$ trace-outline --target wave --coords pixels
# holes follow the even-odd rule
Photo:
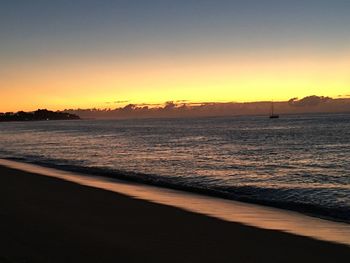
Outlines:
[[[202,182],[198,181],[192,181],[178,177],[167,177],[154,174],[149,174],[112,169],[104,167],[93,167],[76,164],[72,164],[68,160],[26,157],[5,157],[5,159],[35,164],[46,167],[79,173],[88,175],[101,176],[113,179],[124,180],[144,184],[184,191],[213,196],[227,199],[240,201],[275,207],[295,211],[312,216],[341,222],[350,223],[350,207],[328,207],[292,200],[286,197],[288,191],[295,195],[295,189],[267,188],[252,186],[209,186]]]

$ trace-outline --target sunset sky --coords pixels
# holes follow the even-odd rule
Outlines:
[[[38,108],[61,109],[69,108],[116,107],[131,103],[159,103],[172,100],[204,101],[208,102],[278,100],[314,95],[338,97],[350,94],[350,0],[296,0],[292,1],[276,0],[197,0],[62,0],[58,1],[36,0],[0,0],[0,111],[34,110]]]

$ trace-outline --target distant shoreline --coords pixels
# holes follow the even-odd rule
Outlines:
[[[19,121],[23,122],[32,121],[40,121],[61,120],[77,120],[81,118],[78,115],[64,112],[57,112],[51,111],[44,109],[39,109],[33,112],[27,112],[21,111],[14,113],[10,112],[4,113],[0,113],[0,122],[10,122]]]

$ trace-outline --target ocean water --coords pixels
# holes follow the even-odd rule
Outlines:
[[[193,191],[226,198],[257,203],[295,210],[315,216],[350,222],[350,114],[333,114],[331,115],[293,115],[271,120],[264,116],[254,117],[171,119],[107,120],[57,121],[0,123],[0,158],[15,159],[70,170],[130,180],[189,191]]]

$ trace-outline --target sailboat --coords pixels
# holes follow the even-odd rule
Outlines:
[[[279,115],[274,113],[274,105],[272,101],[271,103],[271,113],[269,117],[270,119],[274,119],[279,118]]]

